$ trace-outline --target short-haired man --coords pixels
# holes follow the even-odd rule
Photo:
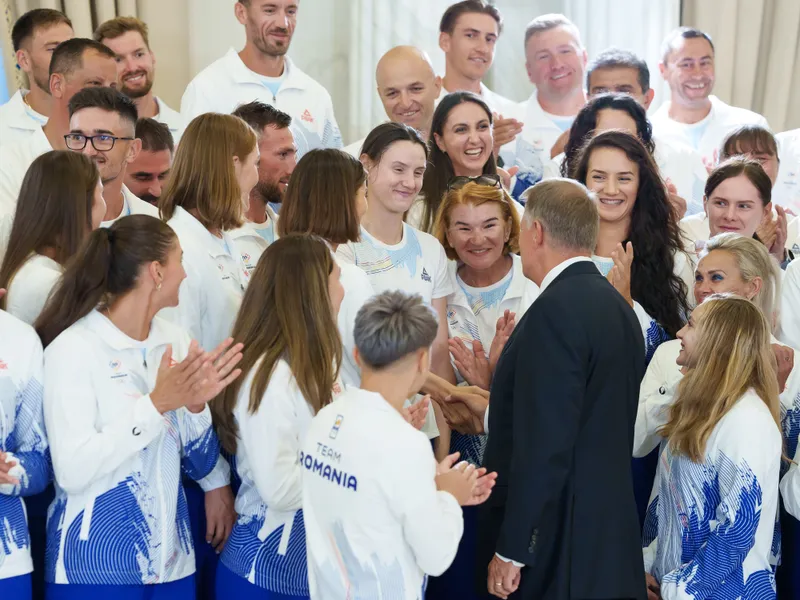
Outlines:
[[[150,118],[139,118],[136,124],[135,137],[141,141],[141,149],[137,157],[129,162],[125,178],[125,185],[132,194],[154,206],[157,204],[169,177],[174,156],[174,141],[169,127],[165,124]]]
[[[152,118],[168,126],[175,142],[178,142],[184,126],[183,119],[179,113],[171,108],[153,93],[156,59],[150,47],[148,27],[144,22],[134,17],[123,16],[109,20],[100,25],[94,33],[94,39],[112,49],[117,56],[118,77],[121,91],[135,101],[140,118]]]
[[[50,9],[34,9],[24,14],[16,21],[12,30],[12,43],[18,67],[26,74],[30,90],[20,89],[8,101],[0,107],[0,145],[14,143],[29,136],[46,123],[52,108],[53,100],[50,94],[49,79],[49,67],[53,51],[61,42],[73,38],[74,34],[71,21],[61,12]]]
[[[525,275],[540,287],[540,294],[512,334],[495,368],[488,414],[489,437],[484,459],[485,468],[498,473],[498,488],[507,491],[479,515],[478,547],[479,569],[488,564],[487,586],[489,593],[504,598],[519,590],[515,598],[534,600],[545,598],[607,598],[644,600],[647,596],[630,460],[639,387],[645,370],[641,327],[631,305],[600,273],[592,259],[599,227],[597,208],[591,193],[580,183],[563,178],[539,182],[528,194],[520,235],[520,251]]]
[[[419,131],[427,142],[435,106],[441,90],[441,78],[436,75],[428,54],[413,46],[397,46],[386,52],[379,61],[376,70],[377,90],[389,121],[403,123]],[[359,159],[364,138],[344,148],[344,150]]]
[[[262,253],[277,237],[277,214],[273,207],[280,206],[291,175],[296,165],[296,149],[291,129],[291,116],[265,103],[255,101],[238,107],[232,114],[248,123],[257,134],[260,157],[258,168],[259,180],[251,191],[249,207],[246,214],[247,222],[244,226],[230,233],[248,271],[253,272]]]
[[[650,72],[645,61],[632,52],[615,48],[610,48],[600,53],[587,67],[586,87],[590,99],[604,93],[623,93],[631,96],[647,110],[654,98],[655,93],[650,84]],[[674,204],[682,207],[680,216],[702,212],[704,188],[707,173],[700,154],[688,145],[656,137],[655,152],[654,157],[664,179],[673,196]]]
[[[74,95],[85,87],[116,87],[117,76],[114,53],[107,47],[93,40],[82,38],[73,38],[62,43],[55,49],[50,65],[50,77],[49,82],[53,103],[49,121],[42,127],[37,127],[30,136],[15,143],[0,145],[0,219],[14,214],[18,194],[27,169],[38,156],[52,150],[67,150],[64,135],[69,134],[69,102]],[[0,248],[5,247],[0,239]]]
[[[201,72],[190,82],[182,98],[181,113],[187,123],[197,115],[208,112],[231,113],[237,106],[255,99],[274,106],[292,117],[292,126],[299,157],[309,150],[316,148],[342,148],[342,139],[334,114],[331,96],[325,88],[302,71],[286,56],[296,26],[299,0],[238,0],[234,6],[236,18],[245,27],[246,45],[239,54],[233,49]]]
[[[536,18],[527,25],[525,36],[526,66],[529,80],[537,87],[530,98],[520,106],[524,126],[521,134],[517,136],[512,153],[508,154],[505,148],[500,153],[506,167],[519,167],[512,193],[518,199],[522,192],[542,179],[545,166],[553,156],[553,148],[560,136],[570,128],[575,117],[587,100],[583,87],[587,56],[577,26],[561,14],[548,14]]]
[[[97,164],[103,186],[103,194],[107,209],[101,226],[108,227],[120,218],[132,214],[146,214],[158,217],[158,210],[150,204],[134,196],[124,185],[128,163],[136,158],[143,144],[135,135],[137,116],[136,105],[129,97],[114,89],[106,88],[87,88],[74,95],[69,104],[70,130],[65,139],[68,149],[85,154]]]
[[[439,100],[450,92],[470,91],[482,97],[496,117],[493,124],[496,155],[502,146],[513,141],[522,130],[522,123],[515,118],[519,112],[518,104],[490,90],[482,81],[493,64],[497,41],[502,33],[503,21],[499,9],[483,0],[463,0],[452,5],[445,11],[440,21],[439,45],[445,54],[446,64]]]
[[[700,153],[707,168],[711,169],[716,165],[720,145],[728,133],[741,126],[751,124],[769,128],[765,117],[749,110],[728,105],[712,94],[715,80],[715,48],[709,35],[697,29],[682,26],[670,33],[665,40],[663,46],[662,61],[659,67],[662,76],[670,86],[671,100],[664,103],[652,117],[653,131],[662,139],[667,139],[686,144],[696,149]]]

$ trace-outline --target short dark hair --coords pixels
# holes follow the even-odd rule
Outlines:
[[[254,101],[240,105],[233,111],[232,115],[244,120],[260,137],[265,127],[272,126],[278,129],[285,129],[290,127],[292,119],[289,115],[278,109],[268,104],[258,101]]]
[[[680,39],[694,39],[701,38],[706,40],[709,44],[713,54],[715,49],[712,39],[709,34],[699,29],[685,26],[676,29],[669,33],[662,44],[662,63],[666,64],[669,54],[673,51],[675,43]]]
[[[723,161],[709,174],[704,191],[705,199],[709,199],[719,185],[728,179],[744,175],[756,189],[764,206],[771,202],[772,183],[768,176],[759,162],[742,156],[734,156]]]
[[[635,69],[638,73],[638,81],[643,93],[649,92],[650,86],[650,72],[646,62],[641,58],[631,51],[615,48],[610,48],[603,51],[589,64],[586,74],[586,84],[587,90],[590,90],[590,80],[593,72],[597,70],[623,68]]]
[[[395,122],[390,121],[377,126],[368,134],[364,141],[360,150],[360,155],[367,155],[369,159],[376,163],[378,163],[388,148],[394,143],[398,141],[407,141],[418,144],[423,148],[427,160],[428,155],[428,147],[417,130],[403,123]]]
[[[116,60],[116,55],[110,48],[96,41],[86,38],[74,38],[63,42],[56,47],[53,53],[50,64],[49,74],[59,73],[65,75],[69,75],[74,71],[82,67],[84,55],[90,51],[94,51],[102,55]]]
[[[55,9],[35,9],[27,12],[18,18],[13,27],[11,35],[12,39],[12,45],[15,52],[19,50],[23,42],[32,36],[37,28],[45,29],[62,23],[67,25],[72,28],[73,26],[71,20],[61,12],[56,10]]]
[[[174,151],[174,140],[171,132],[168,126],[151,118],[141,118],[136,122],[135,137],[142,141],[142,150],[153,152],[159,152],[165,150],[169,150],[172,154]]]
[[[464,0],[451,5],[444,13],[440,22],[440,33],[452,34],[458,20],[462,15],[476,13],[489,15],[495,20],[498,26],[498,33],[502,33],[503,27],[503,20],[499,11],[495,6],[488,4],[483,0]]]
[[[73,96],[68,105],[70,118],[78,111],[88,108],[98,108],[110,112],[116,113],[124,120],[128,121],[135,126],[138,119],[138,112],[135,103],[127,96],[112,88],[106,87],[88,87],[81,90]]]

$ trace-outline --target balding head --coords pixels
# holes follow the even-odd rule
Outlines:
[[[441,90],[441,79],[436,76],[430,59],[424,51],[412,46],[398,46],[385,53],[378,63],[376,73],[377,88],[389,120],[403,123],[422,131],[426,138],[435,107],[435,102]]]

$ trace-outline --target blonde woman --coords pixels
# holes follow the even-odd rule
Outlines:
[[[687,325],[677,333],[682,344],[677,363],[686,370],[662,433],[666,441],[658,466],[659,496],[656,539],[644,553],[650,595],[668,600],[679,598],[721,598],[760,599],[776,597],[771,557],[778,506],[778,485],[782,451],[778,387],[771,342],[770,325],[758,306],[741,297],[712,295],[694,311]]]

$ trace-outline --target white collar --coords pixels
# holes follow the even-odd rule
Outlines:
[[[224,59],[227,64],[227,70],[232,78],[237,83],[253,83],[263,86],[260,76],[245,65],[238,53],[234,48],[230,48]],[[281,89],[293,88],[302,90],[308,87],[302,84],[303,72],[295,66],[289,57],[285,55],[284,60],[284,68],[283,79],[281,83]]]
[[[583,256],[579,256],[577,257],[573,257],[562,262],[551,269],[544,278],[540,286],[540,293],[543,293],[548,286],[565,270],[570,266],[579,262],[592,262],[591,258]]]

